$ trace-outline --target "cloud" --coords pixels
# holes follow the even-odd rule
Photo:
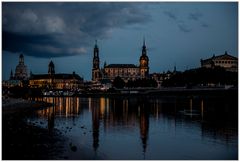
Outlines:
[[[198,25],[199,27],[199,24],[196,24],[197,20],[199,22],[203,16],[203,14],[201,12],[197,11],[189,13],[181,14],[183,15],[179,14],[177,16],[176,11],[172,11],[168,10],[169,11],[163,11],[164,15],[165,15],[169,18],[173,20],[176,24],[176,25],[181,32],[188,33],[194,30],[193,29],[194,24]],[[201,22],[200,25],[200,27],[208,28],[209,26],[208,24],[204,23]],[[189,21],[189,20],[193,20],[194,22]]]
[[[201,26],[205,28],[208,28],[209,26],[209,25],[205,23],[201,23]]]
[[[192,30],[189,25],[185,23],[186,22],[180,19],[176,16],[175,12],[171,11],[164,11],[163,13],[168,17],[175,21],[177,26],[181,32],[183,32],[187,33],[192,31]]]
[[[188,18],[191,20],[198,21],[203,15],[203,14],[199,12],[194,12],[196,13],[189,13]]]
[[[187,33],[192,31],[192,30],[189,26],[185,24],[186,23],[182,21],[178,23],[178,28],[179,26],[180,31]]]
[[[61,3],[37,2],[39,3],[23,2],[19,3],[15,2],[3,2],[2,13],[3,21],[2,25],[3,41],[3,50],[14,52],[22,52],[28,55],[39,57],[58,57],[85,54],[92,45],[95,39],[103,39],[111,36],[111,32],[116,28],[121,28],[133,25],[142,25],[151,21],[151,15],[147,14],[142,3],[100,3],[84,2]]]
[[[174,20],[177,20],[177,17],[174,12],[170,11],[164,11],[163,13],[170,18]]]

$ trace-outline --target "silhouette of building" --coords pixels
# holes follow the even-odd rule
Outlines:
[[[142,53],[139,60],[139,66],[132,64],[111,64],[107,65],[105,61],[104,66],[101,70],[99,66],[100,64],[99,53],[99,49],[96,42],[94,49],[93,63],[92,74],[92,81],[100,81],[103,79],[108,79],[112,81],[118,76],[125,80],[126,81],[130,80],[134,80],[138,78],[148,78],[149,74],[149,59],[147,55],[147,50],[145,42],[145,40],[144,39],[142,49]]]
[[[93,65],[92,70],[92,80],[95,81],[99,81],[101,78],[101,74],[99,64],[100,64],[99,53],[99,49],[97,45],[97,41],[96,41],[94,49]]]
[[[51,60],[48,66],[48,74],[31,74],[30,78],[29,79],[29,83],[30,87],[40,87],[45,88],[62,89],[75,89],[82,85],[83,84],[83,80],[79,75],[74,72],[71,74],[55,74],[55,69],[54,64]]]
[[[201,64],[201,67],[212,68],[216,67],[217,66],[225,68],[227,71],[231,71],[236,72],[238,71],[238,59],[235,57],[228,54],[226,50],[225,54],[217,56],[214,55],[210,58],[203,60],[202,59],[200,60]]]
[[[24,63],[24,58],[23,54],[20,54],[19,57],[19,62],[17,66],[16,67],[15,71],[15,75],[14,75],[12,70],[11,69],[9,80],[2,81],[2,86],[5,87],[9,88],[11,87],[20,86],[22,87],[27,85],[28,81],[28,72],[27,67]]]
[[[24,64],[24,58],[23,54],[20,54],[19,59],[19,63],[16,67],[15,71],[15,75],[13,78],[13,74],[11,70],[11,74],[10,79],[19,80],[27,80],[28,78],[27,66],[25,65]]]

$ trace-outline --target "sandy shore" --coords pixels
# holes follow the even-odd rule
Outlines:
[[[46,129],[40,128],[36,126],[27,124],[24,119],[27,118],[28,114],[35,110],[41,109],[44,107],[52,105],[47,103],[41,102],[35,102],[21,99],[5,98],[3,96],[2,101],[2,160],[40,160],[49,159],[47,160],[56,159],[65,159],[60,155],[63,150],[64,142],[64,137],[61,136],[57,130],[51,131],[51,132]]]

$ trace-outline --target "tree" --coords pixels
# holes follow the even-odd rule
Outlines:
[[[125,86],[125,82],[124,81],[121,77],[117,76],[114,80],[113,83],[113,87],[118,88],[123,88]]]

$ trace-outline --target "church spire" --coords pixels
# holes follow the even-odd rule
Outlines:
[[[54,75],[55,73],[55,69],[53,61],[51,60],[48,66],[48,74],[50,75]]]
[[[94,58],[98,58],[99,56],[99,51],[97,43],[97,40],[95,40],[94,53]]]
[[[146,47],[145,36],[143,39],[142,53],[143,56],[144,54],[144,57],[147,53]]]
[[[97,44],[97,40],[95,40],[95,48],[98,48]]]
[[[143,39],[143,47],[145,47],[146,49],[145,37]]]

